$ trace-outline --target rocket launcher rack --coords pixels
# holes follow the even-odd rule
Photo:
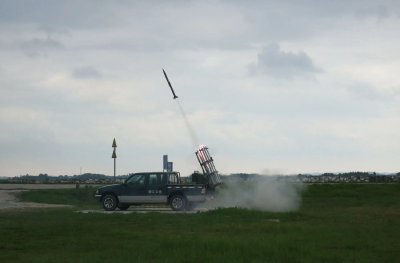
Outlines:
[[[205,177],[207,182],[210,187],[214,188],[219,185],[223,183],[214,165],[213,160],[208,151],[207,147],[203,146],[196,151],[196,155],[202,169],[204,176]]]

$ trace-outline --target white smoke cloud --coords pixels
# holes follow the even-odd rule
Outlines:
[[[296,183],[281,181],[277,179],[280,177],[266,177],[255,183],[250,182],[248,183],[244,182],[240,183],[228,183],[226,188],[221,189],[213,200],[205,203],[204,207],[210,208],[227,207],[237,207],[274,212],[280,212],[293,211],[299,209],[302,200],[301,195],[302,191],[305,190],[305,185],[301,183]]]

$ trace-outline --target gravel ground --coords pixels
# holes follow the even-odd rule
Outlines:
[[[31,189],[48,189],[71,188],[75,188],[75,184],[70,184],[66,185],[62,184],[0,184],[0,210],[7,209],[35,208],[63,207],[69,207],[69,205],[59,205],[38,203],[28,202],[18,202],[17,198],[14,195],[19,192],[24,191]]]
[[[172,214],[179,213],[191,213],[204,212],[209,210],[204,208],[199,208],[192,211],[174,211],[170,208],[152,208],[144,207],[142,208],[130,208],[129,210],[125,211],[116,210],[114,211],[94,210],[84,210],[76,211],[74,212],[83,213],[96,213],[111,214],[115,213],[120,214],[141,213],[147,213],[151,212],[164,213]]]

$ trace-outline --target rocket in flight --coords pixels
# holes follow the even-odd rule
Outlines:
[[[172,92],[174,97],[172,98],[175,99],[179,97],[177,96],[176,95],[168,78],[165,71],[164,70],[163,68],[163,72],[170,88]]]

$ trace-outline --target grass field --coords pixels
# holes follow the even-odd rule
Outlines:
[[[99,205],[99,202],[94,198],[97,188],[92,187],[87,189],[85,188],[69,189],[46,189],[25,191],[21,192],[16,195],[17,198],[22,201],[42,203],[55,204],[64,204],[80,206],[95,205]]]
[[[49,209],[10,211],[0,212],[0,262],[194,262],[364,262],[400,262],[400,184],[340,184],[324,185],[309,185],[303,195],[303,203],[299,211],[280,213],[263,212],[236,208],[220,209],[202,213],[190,214],[161,214],[157,213],[141,214],[88,214],[74,213],[72,209]],[[74,189],[66,190],[62,189],[49,194],[58,196],[56,203],[82,204],[91,200],[83,200],[75,192],[75,202],[72,197]],[[19,197],[25,200],[39,201],[42,194],[38,192]],[[65,195],[69,196],[68,201],[62,201]]]

